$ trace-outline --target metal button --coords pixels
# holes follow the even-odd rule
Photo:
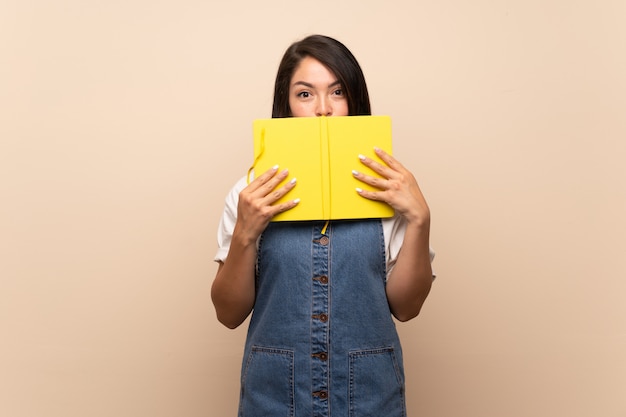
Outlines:
[[[321,275],[323,276],[315,277],[312,279],[318,281],[323,284],[327,284],[328,282],[328,277],[325,275]]]
[[[321,399],[327,399],[328,397],[328,393],[329,392],[321,390],[323,391],[319,391],[313,392],[313,396],[315,397],[319,397]]]
[[[328,245],[329,241],[329,238],[326,236],[322,236],[319,241],[321,245],[325,246]]]
[[[323,314],[318,314],[312,315],[312,318],[317,319],[318,319],[323,322],[327,322],[328,320],[328,316],[329,315],[321,313]]]

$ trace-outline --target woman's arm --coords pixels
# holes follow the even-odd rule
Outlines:
[[[255,271],[257,252],[256,243],[258,238],[272,218],[277,214],[295,207],[297,200],[293,200],[277,205],[272,205],[295,186],[295,182],[291,181],[280,187],[276,188],[288,175],[288,170],[278,171],[278,167],[274,167],[255,179],[240,193],[237,208],[237,218],[234,229],[227,258],[220,264],[211,289],[211,297],[216,310],[218,320],[228,328],[236,328],[245,320],[252,310],[255,299]]]
[[[430,291],[433,277],[431,266],[428,238],[428,226],[412,225],[408,224],[406,230],[404,240],[395,264],[387,279],[386,292],[392,314],[400,321],[407,321],[417,316]]]
[[[430,258],[429,240],[430,222],[430,210],[412,173],[390,155],[377,148],[376,152],[386,165],[381,164],[367,157],[362,157],[361,162],[385,178],[381,179],[355,172],[356,178],[380,190],[381,191],[358,191],[365,198],[387,202],[394,210],[406,220],[407,226],[402,246],[394,266],[387,280],[386,290],[388,300],[392,314],[400,321],[408,321],[418,315],[424,302],[428,295],[432,284],[432,272]]]

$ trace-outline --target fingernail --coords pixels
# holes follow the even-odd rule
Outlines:
[[[297,198],[293,200],[293,203],[298,204],[300,202],[300,198]]]
[[[374,147],[374,151],[377,152],[379,152],[381,149],[378,147]]]
[[[280,165],[274,165],[272,168],[272,170],[277,170],[279,166]]]
[[[356,189],[357,193],[362,193],[363,190],[362,189],[357,187]]]
[[[358,176],[359,174],[359,172],[355,170],[352,170],[352,174],[355,176]]]
[[[296,183],[296,178],[295,177],[289,182],[292,184]]]
[[[360,154],[359,153],[358,158],[361,160],[365,160],[366,157],[364,155]]]

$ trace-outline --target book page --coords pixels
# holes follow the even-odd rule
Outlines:
[[[357,187],[369,190],[376,189],[354,178],[351,170],[357,170],[368,175],[379,176],[376,173],[361,163],[357,155],[361,154],[381,162],[374,152],[374,147],[378,147],[392,154],[391,119],[386,116],[352,116],[348,117],[328,117],[330,175],[331,219],[391,217],[395,211],[385,203],[366,199],[360,196],[356,191]]]
[[[279,170],[288,169],[289,175],[286,181],[297,178],[297,186],[275,204],[297,198],[301,200],[297,206],[290,210],[274,217],[273,221],[316,219],[322,218],[322,187],[320,144],[320,118],[306,118],[258,119],[254,123],[255,159],[254,167],[256,177],[275,165],[279,165]]]

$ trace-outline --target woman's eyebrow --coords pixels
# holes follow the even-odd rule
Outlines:
[[[315,87],[311,84],[303,81],[298,81],[293,83],[293,86],[297,86],[300,85],[304,86],[308,88],[312,88]]]
[[[308,88],[314,88],[314,85],[304,81],[297,81],[292,84],[294,86],[302,85]],[[331,88],[342,85],[340,84],[342,83],[338,80],[337,80],[332,83],[328,85],[328,88]]]

